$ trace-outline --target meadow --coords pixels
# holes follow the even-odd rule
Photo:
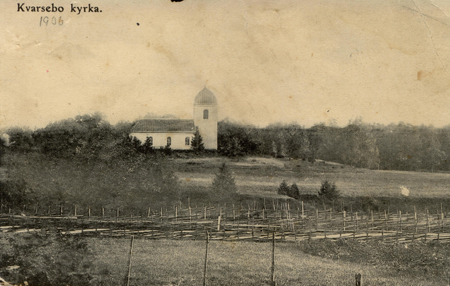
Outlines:
[[[62,275],[64,279],[56,280],[71,285],[126,285],[129,270],[129,285],[202,285],[205,256],[205,241],[150,240],[134,239],[131,265],[129,269],[130,238],[78,238],[74,241],[61,243],[60,238],[49,240],[44,237],[26,234],[9,236],[9,245],[4,248],[3,257],[8,253],[10,245],[26,236],[29,244],[31,239],[38,240],[39,245],[35,243],[33,249],[27,251],[27,258],[20,257],[22,262],[28,262],[28,277],[45,277],[45,275]],[[365,285],[447,285],[450,250],[448,244],[434,244],[417,242],[406,245],[385,243],[373,241],[367,242],[348,240],[320,240],[306,243],[277,243],[275,247],[275,280],[278,285],[354,285],[356,272],[361,274]],[[272,243],[210,241],[208,245],[208,256],[206,285],[270,285]],[[45,257],[52,257],[53,264],[45,261]],[[14,279],[14,276],[7,276],[0,272],[4,278]],[[25,245],[21,244],[22,253],[26,252]],[[0,242],[6,243],[4,236]],[[79,253],[72,257],[74,252]]]
[[[121,215],[146,218],[149,206],[158,213],[160,205],[165,204],[164,211],[172,213],[177,204],[185,211],[188,204],[199,208],[201,217],[203,206],[230,207],[232,202],[241,210],[246,221],[246,206],[281,203],[291,202],[294,211],[298,213],[299,202],[277,193],[277,188],[284,179],[289,184],[297,183],[302,195],[316,195],[324,179],[335,182],[341,193],[340,201],[322,205],[319,200],[305,200],[305,209],[311,212],[314,218],[315,208],[324,211],[332,206],[336,212],[351,208],[355,211],[364,210],[367,221],[371,210],[377,215],[390,208],[392,215],[401,211],[411,216],[416,207],[422,220],[425,209],[435,216],[437,212],[447,219],[450,208],[450,196],[447,188],[450,184],[450,174],[360,169],[331,162],[318,161],[313,164],[306,161],[257,157],[246,157],[235,159],[214,156],[183,158],[170,157],[151,166],[145,161],[138,163],[147,167],[130,172],[128,165],[108,165],[97,163],[84,170],[84,165],[62,160],[47,161],[23,155],[15,157],[6,172],[19,180],[23,180],[40,194],[48,193],[40,204],[30,201],[31,207],[19,206],[26,215],[30,213],[47,214],[47,206],[43,203],[52,201],[51,214],[57,215],[64,206],[64,216],[73,215],[78,206],[77,215],[86,218],[88,207],[93,216],[101,216],[102,206],[108,211],[108,216],[114,216],[116,208],[120,208]],[[450,266],[450,248],[447,243],[421,240],[401,243],[372,240],[364,241],[348,239],[317,239],[277,243],[276,254],[276,280],[279,285],[352,285],[355,273],[361,273],[365,285],[447,285]],[[198,285],[202,282],[205,240],[186,240],[168,239],[164,238],[158,239],[135,239],[132,261],[131,285]],[[241,241],[211,241],[208,263],[208,285],[263,285],[269,282],[271,245],[267,242]],[[68,285],[93,285],[110,285],[123,284],[127,270],[130,240],[129,235],[119,238],[79,237],[89,250],[89,268],[74,270],[88,275],[87,280],[74,281]],[[238,193],[234,201],[221,201],[220,194],[212,193],[211,184],[222,163],[227,163],[235,179]],[[179,202],[168,196],[158,202],[158,193],[145,193],[145,186],[155,189],[149,172],[164,172],[165,178],[176,178],[178,184],[160,185],[170,190],[174,186],[178,188]],[[32,253],[24,252],[26,259],[43,261],[44,257],[56,257],[62,253],[54,253],[50,247]],[[17,254],[1,260],[1,269],[16,261]],[[9,236],[34,236],[29,234],[3,234],[3,240],[7,242]],[[403,188],[409,191],[408,197],[400,193]],[[3,213],[9,211],[3,207]]]
[[[448,280],[446,267],[450,261],[445,256],[450,250],[447,245],[438,245],[430,249],[419,243],[406,248],[402,245],[388,246],[376,243],[342,242],[319,241],[314,243],[301,245],[290,243],[276,245],[275,256],[275,279],[278,285],[353,285],[355,273],[361,273],[365,285],[444,285]],[[165,240],[157,241],[135,240],[132,260],[131,285],[198,285],[202,282],[205,245],[203,241],[182,242]],[[207,279],[208,285],[268,285],[270,278],[271,254],[271,243],[233,242],[210,242],[208,252]],[[128,259],[129,240],[92,240],[91,245],[97,252],[95,266],[98,270],[109,273],[106,284],[111,285],[125,276]],[[380,259],[386,260],[380,263]]]
[[[375,170],[356,168],[331,162],[319,161],[312,163],[306,161],[255,157],[248,157],[238,160],[216,157],[218,158],[180,159],[174,161],[176,173],[184,186],[206,188],[210,185],[220,165],[225,162],[234,173],[239,193],[244,194],[267,197],[276,197],[276,190],[284,179],[288,184],[296,183],[300,189],[302,193],[317,194],[321,184],[325,180],[334,181],[341,192],[341,195],[346,197],[359,196],[386,197],[401,197],[401,188],[406,187],[409,191],[409,196],[413,198],[450,198],[450,173],[442,173]]]

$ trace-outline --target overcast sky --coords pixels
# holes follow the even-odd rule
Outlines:
[[[400,122],[441,126],[450,124],[450,0],[294,1],[205,1],[187,0],[174,4],[170,0],[122,1],[103,0],[81,1],[55,1],[29,0],[24,5],[49,5],[53,2],[64,7],[64,13],[45,13],[17,12],[17,0],[0,2],[0,130],[14,125],[40,128],[51,122],[87,113],[102,112],[112,124],[122,120],[132,121],[148,113],[171,114],[187,119],[192,118],[193,101],[197,93],[206,85],[217,97],[219,104],[219,117],[262,126],[277,122],[296,122],[307,127],[320,122],[346,125],[350,120],[360,117],[366,122],[387,124]],[[102,13],[70,13],[71,2],[77,6],[98,6]],[[62,16],[63,25],[39,26],[41,16]]]

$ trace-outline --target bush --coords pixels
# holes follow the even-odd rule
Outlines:
[[[293,183],[289,189],[288,194],[288,196],[293,198],[297,200],[300,198],[300,192],[298,187],[294,182],[294,185]]]
[[[171,156],[173,152],[173,151],[169,144],[168,144],[164,147],[163,152],[166,156]]]
[[[299,199],[300,197],[300,192],[298,187],[295,183],[293,184],[289,187],[286,182],[287,181],[283,180],[278,189],[277,192],[280,195],[285,195],[295,199]]]
[[[337,199],[340,197],[340,193],[336,186],[334,182],[331,182],[327,180],[325,180],[322,184],[318,193],[320,199],[332,201]]]
[[[212,187],[214,193],[222,197],[223,198],[229,198],[236,194],[237,192],[237,188],[236,186],[234,177],[233,177],[231,172],[224,162],[223,163],[218,174],[216,174],[216,176],[213,182]]]
[[[285,180],[283,180],[278,189],[277,192],[280,195],[288,195],[288,194],[290,191],[290,189]]]

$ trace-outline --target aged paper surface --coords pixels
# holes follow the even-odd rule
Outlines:
[[[242,122],[263,126],[276,122],[295,122],[307,126],[332,120],[344,126],[349,120],[362,117],[365,122],[428,124],[439,126],[447,125],[449,83],[449,5],[447,1],[301,1],[185,1],[181,2],[159,1],[97,1],[62,1],[53,4],[64,8],[64,13],[26,12],[26,6],[52,5],[44,1],[32,2],[1,1],[2,57],[1,74],[2,126],[21,125],[41,127],[52,121],[96,111],[103,112],[112,123],[122,120],[132,120],[148,112],[168,113],[187,118],[191,116],[191,103],[194,96],[206,85],[220,98],[220,119],[227,117]],[[77,7],[94,6],[103,12],[71,12],[71,3]],[[40,20],[46,16],[50,17],[47,25]],[[51,24],[54,16],[61,23]],[[18,11],[18,3],[23,4],[22,10]]]
[[[14,126],[37,129],[56,121],[99,112],[112,124],[130,122],[150,116],[166,116],[192,120],[194,97],[205,87],[213,92],[219,103],[219,119],[260,127],[281,123],[295,123],[306,128],[322,123],[328,126],[344,126],[355,120],[387,126],[401,122],[408,124],[441,127],[449,125],[450,92],[450,2],[446,0],[380,0],[366,1],[334,0],[312,1],[265,1],[135,0],[130,1],[108,0],[53,1],[37,0],[19,1],[3,0],[0,4],[0,133]],[[185,182],[211,182],[213,173],[196,178],[180,172],[177,176]],[[252,184],[276,189],[281,181],[270,177]],[[240,191],[246,192],[245,178],[239,177]],[[401,227],[401,211],[396,213],[396,228]],[[442,203],[434,212],[444,220]],[[242,267],[252,267],[240,256],[237,260]],[[171,276],[164,269],[156,273],[165,278]],[[221,210],[219,205],[219,218],[213,218],[220,228]],[[369,233],[370,210],[365,217]],[[200,252],[192,254],[203,258],[203,243]],[[406,187],[396,184],[394,189],[403,191]],[[76,206],[70,205],[70,212],[76,215]],[[443,222],[438,218],[435,222],[441,230]],[[250,278],[241,284],[255,285]],[[358,223],[358,212],[350,221]],[[335,285],[331,277],[326,285]],[[426,183],[427,175],[418,178]],[[234,245],[236,249],[245,250],[241,245]],[[180,205],[179,211],[189,212]],[[305,179],[304,185],[313,185]],[[324,205],[322,214],[327,218]],[[285,264],[290,265],[289,255]]]

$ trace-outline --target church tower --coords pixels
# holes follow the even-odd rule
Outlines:
[[[204,89],[199,92],[194,101],[194,125],[198,128],[199,132],[203,139],[205,149],[213,150],[217,150],[217,134],[218,112],[218,106],[216,98],[212,92],[205,87]]]

